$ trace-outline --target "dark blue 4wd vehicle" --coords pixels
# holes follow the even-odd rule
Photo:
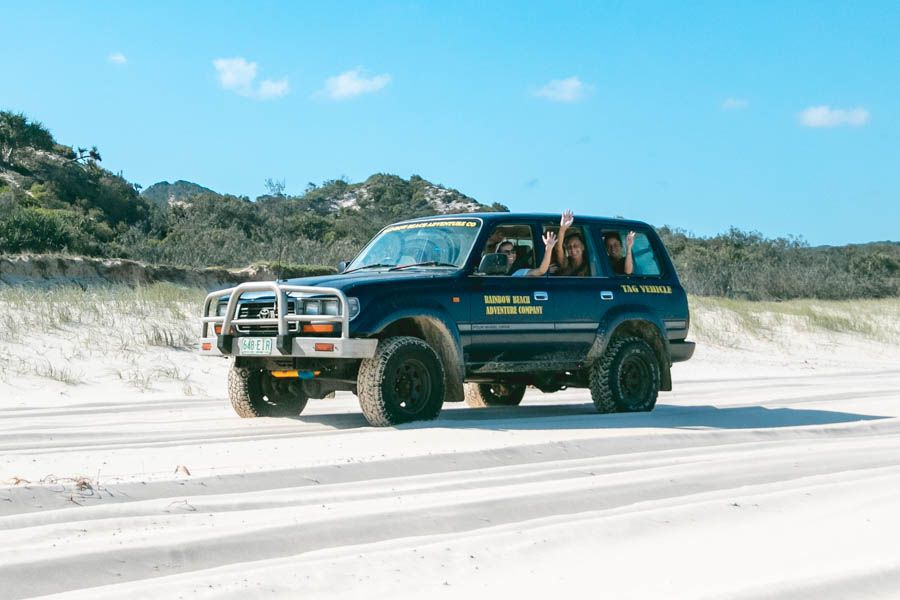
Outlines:
[[[310,398],[325,398],[342,389],[356,393],[366,419],[377,427],[437,417],[444,402],[466,401],[470,406],[518,405],[529,384],[547,393],[571,387],[589,388],[598,412],[652,411],[659,391],[672,390],[671,364],[691,358],[695,344],[686,340],[689,327],[688,301],[663,244],[650,225],[635,221],[587,217],[576,219],[568,232],[580,237],[584,253],[579,276],[554,275],[534,276],[545,266],[545,234],[559,230],[559,215],[480,213],[415,219],[385,227],[339,274],[284,281],[248,283],[211,293],[205,301],[200,349],[205,354],[234,356],[228,384],[231,403],[241,417],[298,415]],[[622,258],[608,255],[606,241],[623,240],[633,231],[629,275],[621,273]]]

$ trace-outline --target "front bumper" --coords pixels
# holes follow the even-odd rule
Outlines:
[[[378,339],[357,339],[326,337],[316,338],[311,337],[293,338],[289,354],[280,351],[272,338],[271,350],[266,353],[242,351],[241,340],[248,338],[236,337],[231,339],[230,352],[223,352],[218,348],[218,337],[200,338],[199,350],[201,354],[217,356],[284,357],[346,358],[355,359],[373,358],[378,343]],[[329,347],[333,349],[329,350],[320,349]]]
[[[231,288],[215,291],[207,295],[201,317],[202,329],[199,346],[201,354],[255,357],[301,357],[362,359],[374,357],[377,343],[376,339],[354,338],[349,337],[350,303],[343,291],[335,288],[282,284],[275,282],[247,282]],[[298,297],[314,296],[335,299],[339,305],[338,314],[288,314],[288,294]],[[243,295],[249,292],[270,292],[274,299],[273,306],[266,310],[274,310],[274,314],[264,317],[240,318],[237,309]],[[340,326],[340,337],[309,337],[297,334],[303,324],[332,324]],[[238,330],[240,326],[266,326],[277,330],[277,336],[241,336]],[[222,296],[228,296],[228,301],[224,313],[220,315],[216,308]]]
[[[695,350],[695,342],[681,341],[676,342],[670,341],[668,345],[672,363],[686,361],[691,358]]]

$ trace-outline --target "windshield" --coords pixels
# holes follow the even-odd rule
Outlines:
[[[389,226],[377,235],[362,251],[344,272],[364,268],[408,266],[435,267],[463,267],[480,229],[481,221],[477,219],[464,219],[462,220],[435,220]]]

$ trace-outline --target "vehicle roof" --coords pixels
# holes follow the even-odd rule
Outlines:
[[[524,220],[554,221],[558,222],[561,216],[559,212],[555,213],[484,212],[475,212],[471,213],[464,213],[442,214],[420,217],[399,221],[398,223],[410,223],[440,219],[454,219],[481,218],[487,223],[492,223],[497,221]],[[575,214],[575,223],[591,223],[596,222],[621,224],[623,228],[634,226],[652,227],[645,222],[615,217],[607,217]]]

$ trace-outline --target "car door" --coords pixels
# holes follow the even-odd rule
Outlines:
[[[467,278],[466,291],[469,298],[470,321],[460,327],[468,341],[465,348],[466,362],[473,367],[505,365],[503,369],[509,369],[510,365],[528,362],[552,343],[554,330],[550,315],[553,304],[540,278],[505,275],[487,275],[476,272]],[[495,240],[495,247],[485,249],[485,253],[509,252],[510,246],[518,251],[510,255],[509,272],[535,267],[536,253],[542,250],[535,245],[537,227],[535,223],[511,222],[496,224],[488,239]]]
[[[594,242],[602,249],[605,260],[601,260],[601,267],[607,272],[600,290],[609,299],[605,301],[606,310],[633,311],[661,315],[665,314],[673,289],[671,277],[672,273],[668,272],[666,261],[662,260],[661,251],[657,246],[659,242],[657,236],[644,226],[627,223],[610,222],[592,226]],[[624,251],[628,235],[632,230],[635,235],[632,251],[633,265],[633,273],[627,274],[617,272],[605,251],[607,237],[612,236],[620,242]]]
[[[576,219],[569,231],[567,238],[574,235],[580,238],[584,244],[585,259],[591,268],[588,276],[576,276],[554,275],[542,278],[544,291],[552,302],[546,316],[553,325],[553,342],[545,352],[536,356],[537,360],[555,362],[559,365],[574,368],[582,363],[594,341],[601,317],[611,303],[610,294],[612,287],[600,262],[601,252],[591,235],[588,226]],[[541,233],[558,232],[558,223],[548,222],[542,224]],[[558,244],[565,244],[565,240],[558,240]]]

